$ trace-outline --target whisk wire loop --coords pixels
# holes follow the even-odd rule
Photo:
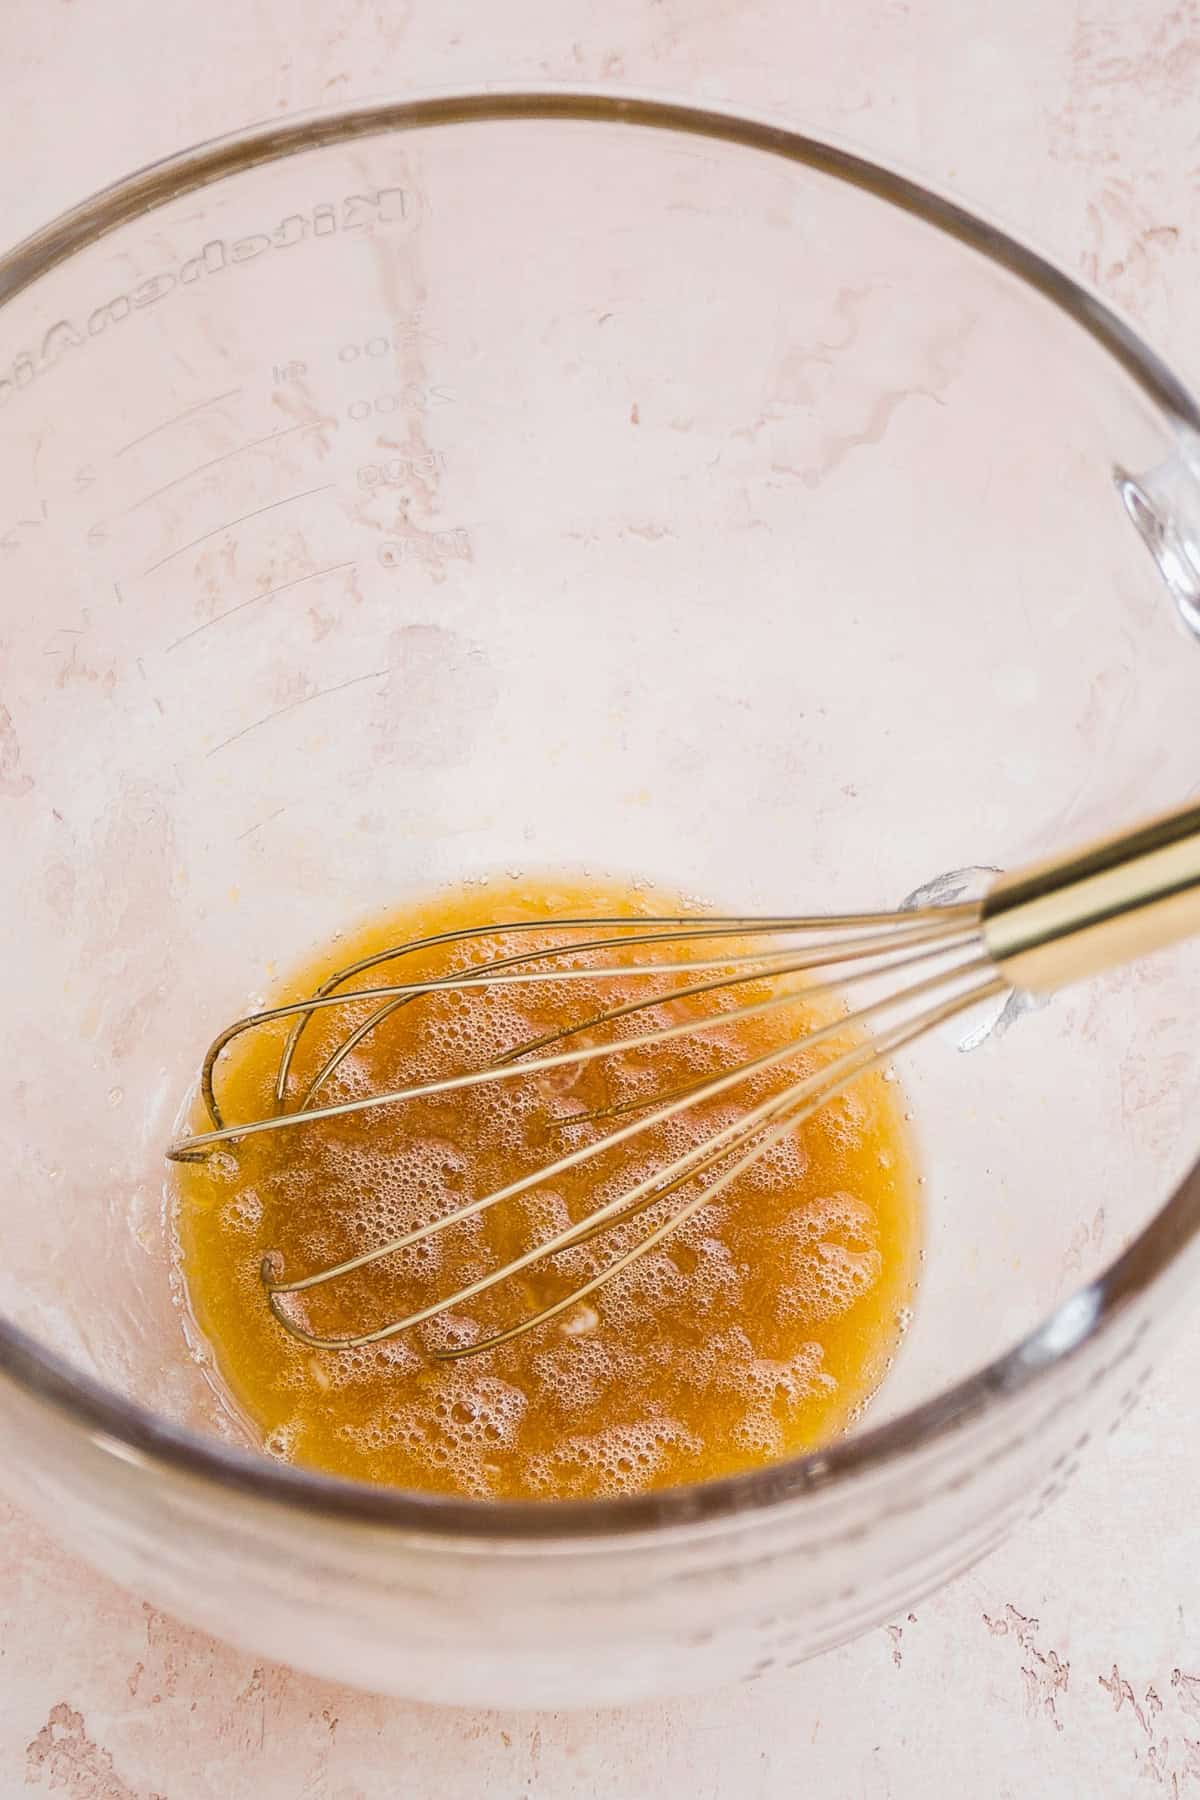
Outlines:
[[[310,996],[246,1015],[217,1035],[204,1058],[200,1092],[212,1128],[183,1136],[167,1153],[178,1160],[201,1160],[223,1144],[503,1081],[519,1081],[661,1046],[712,1028],[754,1020],[878,979],[914,975],[849,1012],[697,1082],[549,1121],[559,1131],[620,1117],[628,1120],[499,1187],[334,1265],[287,1280],[274,1253],[264,1259],[261,1274],[269,1305],[279,1323],[312,1349],[341,1350],[382,1342],[448,1313],[549,1260],[623,1225],[687,1187],[696,1190],[588,1280],[487,1338],[434,1351],[441,1359],[481,1353],[565,1312],[654,1248],[845,1087],[923,1032],[1004,986],[979,948],[979,907],[965,903],[895,915],[868,913],[812,918],[671,916],[523,921],[442,933],[375,953],[331,974]],[[498,1267],[406,1314],[358,1332],[328,1335],[310,1330],[289,1301],[399,1254],[719,1099],[746,1082],[847,1038],[851,1045],[561,1230]],[[652,982],[651,991],[519,1043],[485,1066],[380,1092],[321,1102],[320,1095],[348,1057],[397,1010],[429,997],[535,984],[632,980]],[[243,1033],[280,1024],[288,1027],[275,1074],[272,1111],[254,1120],[226,1121],[215,1090],[220,1056]],[[420,952],[452,952],[517,932],[555,939],[436,975],[360,987],[353,982]],[[289,1107],[300,1040],[314,1017],[326,1011],[371,1006],[339,1039]],[[771,988],[765,996],[565,1049],[572,1038],[595,1036],[672,1002],[688,1001],[756,985]],[[684,952],[641,960],[648,946]],[[746,938],[791,940],[743,949]]]

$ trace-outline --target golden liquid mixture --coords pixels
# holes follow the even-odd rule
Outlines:
[[[811,995],[756,1020],[723,1022],[647,1050],[247,1138],[176,1171],[178,1253],[191,1307],[232,1397],[274,1455],[355,1479],[474,1496],[546,1499],[609,1495],[702,1480],[796,1454],[837,1433],[883,1378],[913,1296],[919,1245],[917,1176],[897,1088],[877,1073],[864,1077],[772,1149],[647,1255],[559,1317],[481,1355],[444,1363],[432,1352],[485,1337],[584,1282],[698,1190],[694,1185],[443,1316],[381,1344],[343,1351],[307,1348],[270,1315],[259,1273],[264,1254],[277,1253],[290,1280],[339,1262],[552,1161],[641,1114],[570,1124],[570,1117],[684,1088],[843,1014]],[[288,1300],[294,1318],[322,1335],[364,1332],[452,1292],[578,1219],[843,1049],[849,1034],[808,1051],[528,1192],[355,1274]],[[422,998],[397,1010],[359,1043],[319,1095],[325,1103],[481,1067],[521,1044],[647,994],[647,982],[630,978],[499,987]],[[587,915],[628,916],[695,910],[662,893],[574,879],[469,885],[381,918],[319,956],[272,996],[272,1004],[306,996],[332,971],[393,944],[490,922]],[[238,1039],[217,1067],[217,1095],[229,1123],[267,1115],[285,1031],[274,1025]],[[414,954],[355,977],[353,987],[421,979],[566,941],[549,926]],[[363,1001],[315,1015],[300,1040],[287,1104],[295,1105],[331,1050],[372,1008]],[[766,987],[744,983],[731,991],[662,1002],[607,1029],[620,1038],[764,997]],[[694,960],[697,947],[653,954]]]

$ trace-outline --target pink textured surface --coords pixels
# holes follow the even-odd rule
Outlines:
[[[778,1679],[693,1702],[598,1715],[462,1714],[361,1697],[240,1656],[156,1614],[63,1556],[39,1524],[9,1513],[0,1520],[0,1794],[44,1790],[80,1800],[473,1795],[629,1796],[642,1793],[923,1795],[938,1787],[1001,1795],[1183,1793],[1200,1784],[1200,1627],[1193,1615],[1196,1482],[1200,1471],[1191,1386],[1200,1333],[1186,1328],[1141,1406],[1050,1515],[950,1590],[847,1649]],[[1124,0],[1013,0],[1005,6],[862,0],[850,8],[795,8],[780,0],[618,0],[601,11],[582,0],[510,0],[501,19],[471,0],[211,0],[85,8],[81,0],[8,0],[0,141],[7,171],[0,236],[8,242],[95,186],[168,149],[251,120],[375,93],[524,77],[637,84],[764,108],[895,157],[1008,220],[1103,287],[1194,378],[1200,370],[1192,316],[1200,266],[1200,200],[1196,190],[1200,4],[1136,6]],[[4,716],[0,711],[0,780],[6,770]]]

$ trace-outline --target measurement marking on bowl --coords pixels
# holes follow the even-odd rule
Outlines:
[[[174,650],[207,630],[260,601],[266,601],[281,593],[324,576],[354,568],[357,559],[350,559],[299,576],[250,596],[232,607],[204,621],[166,646],[166,654]]]
[[[212,469],[241,453],[279,441],[297,433],[336,425],[336,419],[321,417],[272,432],[237,446],[181,474],[130,504],[124,511],[130,513],[153,501],[197,475]]]
[[[207,541],[248,521],[267,512],[332,489],[336,484],[329,482],[273,502],[268,503],[202,534],[188,543],[168,553],[147,568],[143,573],[148,576],[179,556]]]
[[[114,456],[121,456],[149,439],[158,433],[204,409],[238,397],[245,391],[240,386],[219,395],[193,404],[130,441],[114,452]]]
[[[370,680],[379,679],[391,673],[389,666],[364,673],[300,697],[250,723],[207,751],[206,755],[210,757],[272,721],[314,701],[345,690]]]

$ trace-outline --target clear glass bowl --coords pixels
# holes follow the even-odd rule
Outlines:
[[[771,125],[649,101],[570,93],[492,94],[370,107],[255,129],[134,175],[0,260],[0,816],[7,935],[0,1140],[6,1179],[0,1371],[5,1486],[99,1565],[167,1609],[259,1651],[371,1689],[470,1703],[601,1703],[743,1677],[842,1641],[959,1571],[1066,1483],[1080,1451],[1137,1393],[1169,1298],[1196,1259],[1200,961],[1189,947],[1033,1010],[1017,1005],[925,1044],[903,1068],[927,1155],[930,1236],[918,1312],[892,1376],[858,1430],[815,1455],[726,1482],[621,1502],[539,1507],[460,1502],[343,1485],[267,1459],[223,1421],[168,1279],[162,1151],[206,1040],[294,958],[411,889],[496,869],[575,866],[644,874],[738,907],[796,911],[893,905],[932,882],[943,893],[1194,793],[1200,677],[1195,404],[1103,304],[1003,234],[892,172]]]

